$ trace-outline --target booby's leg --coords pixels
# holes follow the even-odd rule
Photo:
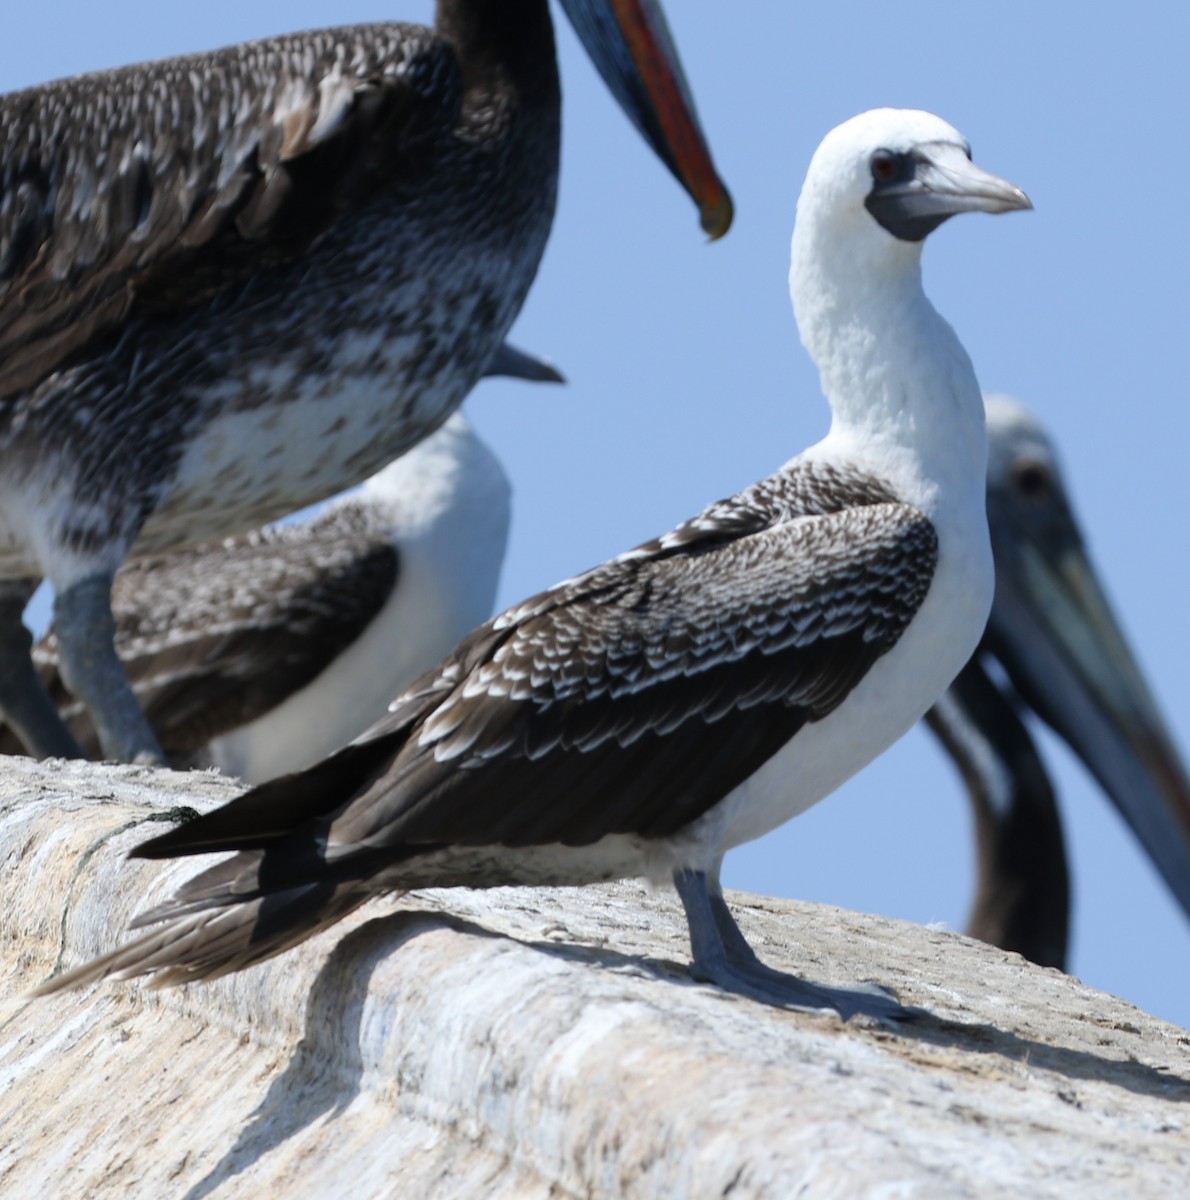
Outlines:
[[[92,717],[105,758],[121,761],[165,765],[166,759],[132,689],[114,647],[115,623],[111,608],[111,574],[99,574],[81,580],[56,594],[54,611],[61,675],[68,689],[85,704]]]
[[[739,964],[752,964],[777,974],[774,969],[765,967],[740,929],[723,896],[719,875],[721,858],[707,874],[708,898],[712,916],[721,938],[729,960]]]
[[[691,977],[764,1002],[803,1011],[834,1010],[845,1020],[859,1013],[884,1021],[904,1019],[911,1014],[879,988],[843,989],[807,982],[762,964],[747,942],[726,905],[718,885],[717,870],[712,874],[713,886],[709,886],[706,872],[683,869],[674,872],[674,883],[686,912],[693,956]]]
[[[82,758],[82,751],[64,723],[37,675],[30,652],[32,636],[23,622],[23,612],[36,586],[36,580],[8,580],[0,583],[0,713],[33,757]]]

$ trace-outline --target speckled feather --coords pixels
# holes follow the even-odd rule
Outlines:
[[[168,556],[134,560],[118,572],[113,589],[113,611],[117,623],[116,646],[136,693],[166,752],[174,763],[183,762],[221,734],[248,724],[312,681],[363,632],[386,602],[398,580],[399,558],[383,524],[366,505],[346,501],[303,525],[269,528]],[[67,693],[59,673],[56,641],[52,633],[33,650],[40,677],[85,753],[96,758],[100,751],[89,713]],[[9,729],[0,726],[0,753],[23,753],[22,746]]]
[[[413,149],[417,131],[406,127],[420,119],[424,138],[449,129],[457,118],[463,88],[448,50],[418,25],[375,25],[302,34],[66,79],[0,97],[0,396],[10,396],[44,377],[136,310],[152,312],[194,306],[268,265],[297,256],[341,211],[395,170],[402,159],[351,156],[384,123],[403,149]]]
[[[136,540],[136,553],[155,553],[262,524],[368,476],[440,423],[474,383],[520,307],[545,244],[555,200],[559,115],[551,30],[545,14],[518,59],[463,78],[454,50],[437,32],[407,24],[369,25],[301,34],[53,83],[0,98],[0,514],[0,577],[52,577],[59,586],[96,569],[113,569]]]

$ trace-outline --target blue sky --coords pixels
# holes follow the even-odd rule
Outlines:
[[[795,332],[787,295],[788,242],[797,192],[811,152],[827,129],[860,110],[884,104],[930,108],[968,136],[978,164],[1023,186],[1037,206],[1033,214],[960,217],[931,237],[924,263],[927,291],[971,351],[982,384],[1033,405],[1055,433],[1092,553],[1176,736],[1190,740],[1190,687],[1185,619],[1189,420],[1186,376],[1190,242],[1187,226],[1190,9],[1169,2],[1095,8],[1073,3],[736,3],[670,0],[669,15],[711,143],[738,205],[735,228],[721,244],[704,245],[692,207],[617,110],[556,10],[566,100],[561,199],[550,245],[513,340],[553,359],[570,377],[566,390],[484,383],[467,404],[473,420],[501,455],[515,483],[514,532],[499,597],[502,606],[627,548],[766,473],[826,431],[827,408]],[[833,797],[769,837],[728,856],[728,885],[962,927],[971,889],[973,853],[966,804],[953,771],[924,732],[916,731]],[[1076,890],[1073,971],[1086,981],[1190,1027],[1190,927],[1108,803],[1064,748],[1043,735],[1066,821]],[[126,0],[97,5],[48,0],[8,10],[0,50],[0,90],[85,70],[315,26],[373,19],[428,19],[429,0],[395,0],[393,8],[344,0],[168,5]]]

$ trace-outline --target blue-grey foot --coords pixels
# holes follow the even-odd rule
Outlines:
[[[835,1011],[843,1020],[861,1014],[886,1023],[911,1019],[915,1014],[898,1003],[887,991],[874,985],[839,988],[803,980],[765,965],[755,954],[736,923],[720,891],[716,874],[709,882],[705,872],[682,870],[674,872],[674,882],[686,913],[692,949],[691,977],[766,1003],[803,1011]]]
[[[7,580],[0,583],[0,714],[24,745],[31,756],[40,757],[83,758],[80,747],[60,717],[56,707],[38,677],[30,653],[33,638],[22,620],[25,607],[37,584],[37,580]]]
[[[62,679],[69,690],[86,705],[94,723],[105,758],[126,762],[164,764],[166,760],[126,676],[114,646],[115,625],[110,602],[112,578],[110,574],[90,576],[64,589],[55,596],[54,617]]]

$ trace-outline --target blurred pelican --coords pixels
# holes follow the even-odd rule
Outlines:
[[[995,599],[987,630],[977,653],[926,719],[961,771],[975,809],[979,881],[967,932],[1045,965],[1065,968],[1069,925],[1069,879],[1061,826],[1051,783],[1021,716],[1022,709],[1031,708],[1070,745],[1122,813],[1182,906],[1190,914],[1190,780],[1091,565],[1060,474],[1054,446],[1032,413],[1010,399],[991,395],[985,399],[989,433],[988,514],[996,571]],[[992,663],[998,664],[1011,686],[1003,684]]]

